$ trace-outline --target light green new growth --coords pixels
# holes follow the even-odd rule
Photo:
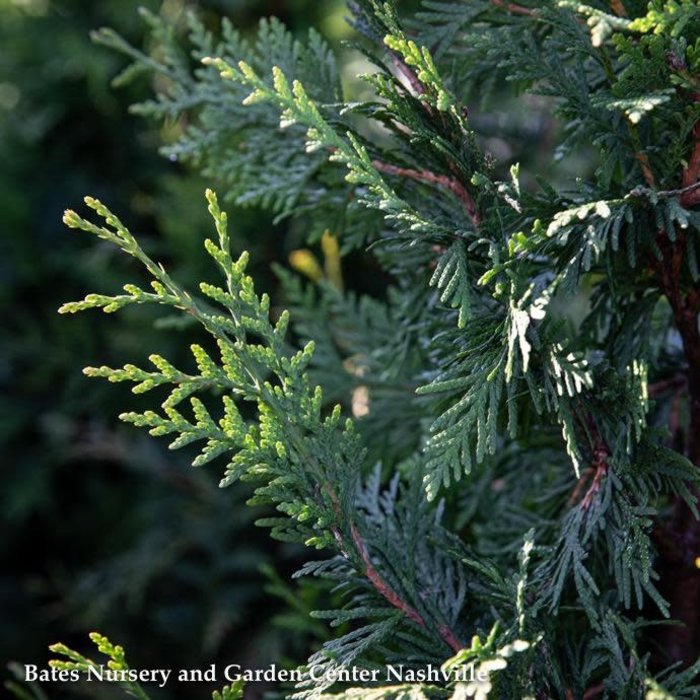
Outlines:
[[[48,664],[52,668],[69,671],[75,670],[85,674],[91,669],[100,672],[101,665],[71,649],[62,643],[57,643],[50,646],[50,650],[54,653],[60,655],[63,659],[51,659]],[[97,632],[92,632],[89,636],[99,652],[108,658],[107,666],[111,671],[121,672],[128,672],[130,668],[126,661],[124,649],[118,645],[113,645],[108,638]],[[117,681],[127,694],[141,700],[149,700],[148,696],[142,687],[138,682],[131,680],[126,673]]]
[[[170,446],[173,450],[198,441],[206,443],[193,464],[198,467],[224,454],[229,455],[222,486],[239,479],[263,482],[256,490],[256,501],[272,503],[292,520],[274,520],[273,536],[299,540],[318,548],[333,546],[334,539],[329,527],[343,518],[341,512],[348,495],[345,491],[334,493],[322,485],[335,483],[334,474],[344,473],[349,488],[356,484],[363,455],[350,422],[342,421],[339,406],[328,416],[323,418],[321,388],[310,386],[305,371],[313,352],[313,343],[287,357],[284,342],[289,317],[285,311],[274,324],[270,318],[270,298],[256,295],[251,277],[245,274],[247,259],[245,252],[236,262],[230,257],[226,214],[220,210],[214,193],[208,190],[207,197],[218,234],[218,244],[208,239],[204,246],[226,279],[224,288],[202,283],[199,290],[205,298],[196,298],[173,281],[163,267],[152,260],[120,221],[99,201],[86,197],[86,202],[107,224],[100,227],[68,211],[63,219],[68,226],[89,232],[115,245],[142,263],[152,276],[152,293],[133,285],[125,285],[125,296],[89,295],[82,301],[63,304],[60,313],[71,313],[97,307],[109,313],[129,304],[154,303],[172,307],[195,318],[209,332],[219,350],[217,360],[199,344],[191,347],[198,373],[183,373],[157,354],[149,357],[156,371],[148,371],[129,364],[120,369],[86,367],[86,375],[104,377],[114,382],[131,381],[137,394],[162,386],[170,389],[160,412],[122,413],[122,420],[148,429],[152,435],[177,435]],[[214,418],[200,394],[211,391],[221,393],[221,418]],[[248,423],[243,419],[238,406],[251,403],[257,408],[258,422]],[[179,405],[188,398],[192,416],[188,417]],[[331,442],[339,448],[331,454],[327,449]]]

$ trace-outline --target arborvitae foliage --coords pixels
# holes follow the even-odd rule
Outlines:
[[[698,235],[700,218],[700,8],[694,0],[577,2],[427,1],[417,17],[400,18],[393,3],[359,0],[349,6],[358,46],[375,66],[364,78],[370,98],[342,97],[333,54],[317,34],[295,41],[277,21],[262,22],[257,42],[246,42],[225,22],[219,40],[191,19],[192,59],[174,44],[167,26],[148,16],[160,48],[152,58],[107,31],[98,36],[136,61],[127,72],[154,71],[165,77],[156,100],[138,109],[157,118],[184,120],[186,128],[167,153],[195,164],[238,204],[255,203],[305,222],[312,242],[328,229],[344,250],[367,246],[391,282],[383,299],[359,297],[328,280],[306,285],[288,272],[281,272],[292,314],[274,312],[245,271],[247,257],[230,258],[227,220],[211,191],[207,196],[219,239],[205,247],[220,270],[224,285],[201,284],[199,296],[179,286],[103,203],[87,198],[101,224],[68,212],[64,221],[116,246],[145,266],[152,278],[152,290],[129,285],[117,296],[94,295],[61,308],[65,312],[151,303],[179,309],[207,329],[212,344],[192,346],[192,367],[178,368],[154,354],[151,368],[89,368],[87,374],[136,383],[135,392],[168,388],[160,410],[121,416],[155,435],[172,435],[172,448],[199,442],[195,467],[219,458],[224,465],[223,486],[241,478],[258,485],[252,504],[272,504],[280,516],[263,520],[275,537],[304,543],[320,552],[299,574],[336,580],[346,596],[343,608],[316,613],[334,626],[349,621],[351,631],[326,643],[309,661],[326,668],[473,664],[489,673],[489,684],[454,681],[396,687],[347,688],[311,673],[296,687],[297,697],[462,698],[696,697],[695,673],[700,637],[700,535],[696,507],[700,458],[700,361]],[[489,155],[471,119],[472,105],[507,82],[549,104],[559,119],[551,145],[552,160],[584,155],[595,164],[574,181],[546,180],[547,173],[526,173]]]

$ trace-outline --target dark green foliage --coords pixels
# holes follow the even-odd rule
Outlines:
[[[339,98],[329,52],[313,34],[304,49],[274,24],[261,24],[262,51],[251,52],[227,26],[220,46],[193,22],[195,77],[177,60],[163,24],[153,24],[167,57],[158,67],[111,34],[102,37],[135,58],[138,66],[169,72],[175,83],[148,112],[163,118],[202,106],[174,152],[191,157],[240,203],[252,200],[283,216],[319,216],[308,228],[311,241],[329,227],[348,251],[364,240],[391,283],[382,299],[358,296],[329,279],[307,288],[282,271],[292,314],[271,312],[269,298],[256,294],[242,258],[231,258],[226,218],[210,192],[207,199],[220,239],[205,244],[225,280],[223,288],[202,283],[200,300],[179,286],[102,203],[86,199],[106,226],[67,212],[65,222],[114,244],[143,264],[152,278],[151,289],[126,284],[123,295],[90,295],[63,307],[64,312],[152,303],[184,311],[206,329],[214,343],[192,346],[196,371],[179,370],[157,354],[150,368],[88,369],[89,374],[134,382],[136,393],[169,386],[162,410],[123,414],[124,420],[174,438],[171,448],[203,442],[195,466],[225,456],[223,486],[238,480],[255,482],[252,504],[274,506],[280,515],[260,520],[276,537],[323,550],[324,556],[299,572],[339,583],[344,596],[342,607],[316,614],[347,630],[327,641],[308,663],[329,672],[352,666],[471,664],[491,674],[481,685],[456,680],[407,686],[346,688],[311,673],[297,686],[298,697],[495,697],[693,697],[698,652],[695,607],[700,600],[696,498],[700,463],[700,348],[697,244],[700,164],[700,10],[695,2],[609,3],[427,3],[417,22],[404,24],[394,3],[365,0],[352,4],[353,23],[376,70],[365,77],[368,99]],[[489,154],[464,102],[496,70],[502,79],[545,100],[563,124],[550,156],[572,161],[579,153],[595,153],[596,167],[575,182],[521,177],[517,163],[499,163]],[[374,224],[360,236],[326,219],[328,205],[341,201],[363,206]],[[649,630],[668,617],[677,617],[686,630],[663,625],[658,646]],[[233,127],[251,130],[247,140],[231,139]]]

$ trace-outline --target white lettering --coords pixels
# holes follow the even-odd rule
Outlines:
[[[104,681],[104,666],[94,666],[90,665],[88,668],[86,679],[89,683],[94,680]]]
[[[238,664],[229,664],[224,670],[224,676],[227,681],[232,682],[238,681],[241,679],[240,672],[242,667]]]
[[[403,681],[404,665],[402,664],[398,666],[398,668],[391,665],[387,665],[386,670],[386,681],[395,680],[401,682]]]
[[[170,676],[172,672],[172,669],[159,669],[157,672],[159,673],[162,681],[158,687],[163,688],[167,683]]]
[[[324,677],[323,670],[323,666],[312,665],[309,669],[309,675],[312,681],[316,682],[321,681]]]

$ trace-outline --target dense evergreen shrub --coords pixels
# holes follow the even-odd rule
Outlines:
[[[103,203],[87,197],[90,216],[67,211],[64,222],[122,250],[148,270],[151,286],[127,284],[119,295],[95,294],[62,307],[62,313],[155,303],[206,329],[210,340],[191,345],[192,360],[180,368],[153,354],[150,367],[88,368],[88,375],[135,383],[134,392],[165,391],[160,409],[123,413],[123,420],[173,438],[172,448],[199,443],[195,467],[217,459],[224,464],[223,486],[239,480],[256,484],[252,505],[273,505],[279,514],[261,520],[274,537],[319,550],[299,574],[331,580],[344,592],[339,606],[314,614],[344,628],[312,655],[295,690],[299,697],[424,698],[623,698],[694,697],[700,629],[700,535],[696,507],[700,458],[700,347],[697,243],[700,212],[700,9],[695,1],[536,2],[427,2],[415,17],[400,17],[394,3],[360,0],[350,5],[358,46],[373,66],[359,95],[344,93],[333,52],[315,31],[297,41],[276,20],[262,22],[256,42],[246,41],[226,22],[217,40],[195,19],[191,20],[192,65],[159,19],[147,17],[161,48],[157,61],[107,31],[100,38],[136,60],[127,72],[155,71],[163,77],[161,93],[139,111],[188,125],[167,153],[195,165],[236,203],[261,205],[305,225],[311,243],[320,242],[328,262],[325,273],[310,252],[297,262],[314,282],[280,271],[290,312],[278,310],[246,274],[247,255],[231,257],[229,224],[212,191],[206,193],[216,236],[204,244],[223,281],[185,290]],[[517,87],[516,112],[526,111],[534,95],[558,116],[548,132],[551,161],[594,160],[573,180],[546,164],[529,171],[488,151],[488,96],[505,82]],[[411,669],[469,667],[489,680],[435,679],[406,674],[402,683],[334,683],[338,670],[384,668],[387,663]],[[371,298],[343,290],[337,251],[367,250],[388,281],[385,293]],[[502,142],[522,121],[504,115]],[[120,654],[99,638],[99,645],[123,664]],[[90,663],[62,647],[76,665]]]

